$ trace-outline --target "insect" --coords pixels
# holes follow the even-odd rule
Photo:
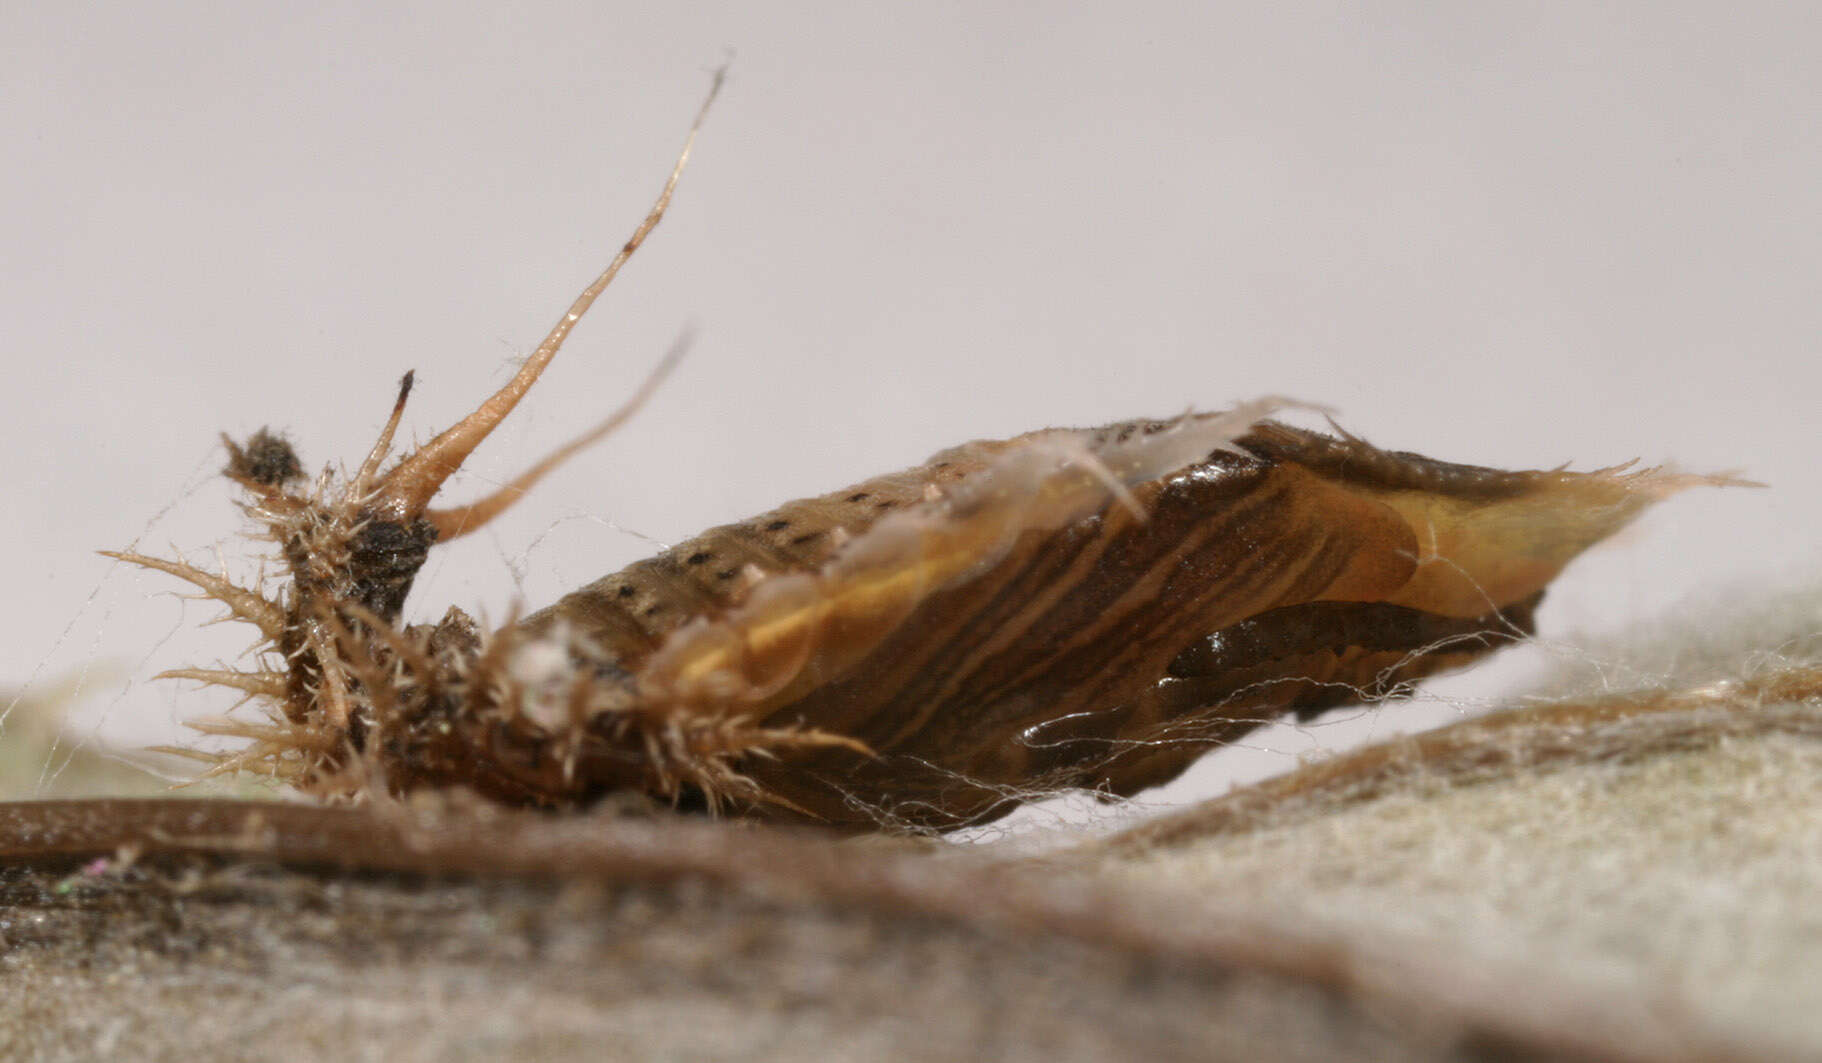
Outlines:
[[[701,112],[656,202],[631,238],[505,386],[467,417],[382,472],[413,381],[407,373],[380,438],[351,475],[306,481],[290,443],[263,430],[242,445],[229,440],[228,476],[248,492],[247,510],[266,528],[289,579],[271,595],[182,563],[127,552],[111,556],[186,579],[259,631],[258,667],[165,673],[233,688],[272,707],[268,722],[205,725],[247,741],[211,770],[262,769],[330,797],[460,786],[508,804],[574,808],[626,790],[686,806],[863,829],[884,826],[938,831],[990,821],[1031,797],[1074,786],[1122,796],[1172,779],[1202,753],[1288,711],[1307,716],[1342,703],[1406,695],[1415,681],[1528,635],[1542,590],[1569,560],[1666,493],[1703,479],[1645,470],[1507,472],[1434,460],[1266,420],[1287,401],[1263,398],[1228,410],[963,444],[912,468],[706,532],[485,635],[457,608],[433,626],[399,622],[414,577],[434,545],[473,531],[517,499],[552,466],[622,423],[665,370],[608,420],[479,503],[441,510],[430,505],[444,482],[527,393],[582,315],[664,216],[702,120]]]

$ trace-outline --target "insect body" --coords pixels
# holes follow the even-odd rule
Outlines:
[[[512,637],[598,646],[628,698],[689,716],[735,712],[762,730],[833,737],[748,760],[741,769],[763,801],[846,826],[883,822],[945,828],[994,819],[1030,796],[1078,786],[1124,795],[1171,780],[1200,754],[1288,711],[1311,715],[1337,705],[1407,693],[1417,678],[1466,663],[1532,630],[1532,612],[1546,584],[1572,556],[1635,514],[1666,480],[1651,474],[1508,472],[1431,461],[1262,421],[1241,413],[1223,418],[1128,422],[1089,432],[1048,432],[939,455],[932,463],[721,527],[586,587],[512,627]],[[1149,441],[1231,430],[1231,442],[1161,471],[1143,462]],[[1102,461],[1115,469],[1135,459],[1135,471],[1111,486],[1074,463]]]
[[[701,806],[863,829],[883,825],[942,830],[991,820],[1032,796],[1074,786],[1123,795],[1172,779],[1199,754],[1280,714],[1408,693],[1411,682],[1528,634],[1542,589],[1573,556],[1688,479],[1649,472],[1506,472],[1441,462],[1264,421],[1283,401],[1264,399],[1228,411],[966,444],[923,465],[709,531],[485,636],[457,609],[436,625],[401,625],[401,606],[430,547],[485,523],[560,459],[615,427],[638,400],[492,497],[456,510],[430,508],[439,487],[536,381],[576,321],[662,216],[683,164],[681,157],[651,214],[512,380],[473,414],[381,474],[411,377],[373,451],[345,482],[326,474],[304,489],[290,445],[266,433],[230,449],[229,474],[252,494],[249,511],[268,528],[290,580],[272,596],[182,564],[128,553],[116,556],[188,579],[261,631],[262,666],[250,671],[184,669],[171,674],[237,688],[276,707],[268,724],[211,723],[249,742],[215,769],[263,768],[318,793],[345,795],[460,786],[506,802],[571,808],[623,790]]]

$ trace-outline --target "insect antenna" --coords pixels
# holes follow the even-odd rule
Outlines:
[[[488,496],[462,507],[427,510],[421,515],[436,528],[438,541],[446,542],[477,530],[509,508],[546,475],[575,454],[608,436],[626,423],[645,405],[685,356],[693,340],[693,332],[686,328],[632,396],[596,426],[558,448]]]
[[[363,461],[351,483],[349,497],[355,499],[363,497],[371,488],[380,465],[388,453],[414,383],[415,371],[407,371],[400,380],[399,391],[391,412],[379,436]]]
[[[572,330],[664,216],[706,115],[725,81],[726,67],[716,71],[710,90],[698,111],[684,145],[656,201],[638,227],[605,269],[583,290],[510,381],[467,416],[404,459],[380,481],[371,511],[385,519],[407,521],[421,516],[436,493],[481,442],[504,420],[544,371]]]

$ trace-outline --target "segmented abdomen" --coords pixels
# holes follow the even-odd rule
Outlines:
[[[522,620],[516,628],[524,634],[543,634],[561,621],[598,643],[629,670],[635,670],[667,636],[687,622],[718,615],[743,601],[760,580],[783,573],[814,573],[828,564],[840,548],[888,514],[929,501],[931,488],[954,484],[980,468],[982,461],[945,460],[873,479],[827,495],[793,501],[751,519],[711,528],[662,552],[595,581]]]
[[[1352,700],[1404,692],[1412,679],[1466,662],[1531,629],[1531,608],[1548,579],[1589,537],[1640,506],[1617,478],[1599,474],[1509,473],[1377,450],[1365,444],[1266,423],[1227,451],[1101,497],[1071,520],[1020,519],[1019,509],[1056,516],[1041,473],[1025,493],[977,489],[1029,437],[950,450],[936,462],[718,528],[588,586],[522,622],[520,632],[552,632],[559,620],[615,657],[644,708],[691,718],[722,713],[768,729],[797,729],[851,738],[866,749],[824,744],[748,758],[738,769],[767,796],[754,809],[861,827],[885,821],[943,829],[994,818],[1031,794],[1073,785],[1126,794],[1170,779],[1202,752],[1290,709],[1308,712]],[[1132,422],[1081,434],[1091,455],[1166,422]],[[1594,489],[1606,499],[1599,520],[1539,496]],[[1467,562],[1436,571],[1436,543],[1446,540]],[[784,577],[792,590],[766,603],[767,585]],[[889,563],[860,564],[847,554],[878,551]]]

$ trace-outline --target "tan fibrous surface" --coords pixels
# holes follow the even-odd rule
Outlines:
[[[1822,807],[1822,679],[1811,665],[1734,672],[1735,686],[1640,688],[1621,697],[1553,701],[1335,757],[1117,838],[1039,857],[1003,857],[990,848],[860,840],[660,814],[547,817],[461,802],[345,809],[228,802],[55,802],[0,806],[0,939],[12,1004],[0,1021],[0,1049],[12,1057],[71,1058],[118,1037],[143,1058],[273,1059],[366,1053],[387,1058],[1014,1059],[1772,1060],[1810,1057],[1822,1044],[1806,957],[1818,930],[1807,900],[1822,882],[1812,831]]]

